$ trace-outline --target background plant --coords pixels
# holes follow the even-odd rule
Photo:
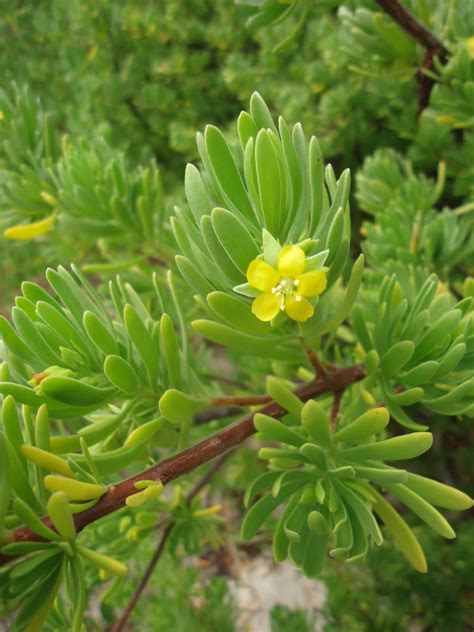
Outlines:
[[[433,478],[469,491],[469,423],[472,416],[472,208],[472,29],[470,3],[405,3],[432,36],[418,38],[380,2],[275,5],[269,1],[242,30],[246,10],[224,3],[195,5],[185,25],[178,17],[187,7],[88,6],[83,3],[32,8],[23,4],[2,23],[9,47],[1,103],[0,198],[4,276],[2,370],[2,491],[2,608],[17,611],[16,628],[77,629],[101,626],[86,610],[86,595],[101,594],[102,615],[121,630],[158,560],[174,596],[172,577],[183,560],[223,546],[226,537],[219,504],[237,534],[245,489],[258,495],[243,524],[243,535],[273,534],[277,559],[287,555],[310,576],[318,573],[328,543],[342,558],[363,555],[367,539],[381,543],[381,531],[371,512],[378,514],[416,568],[425,569],[419,541],[435,559],[439,550],[461,573],[454,549],[432,545],[420,519],[448,538],[454,533],[434,505],[457,511],[471,505],[468,495],[426,480]],[[316,315],[300,325],[284,311],[269,325],[251,313],[256,292],[248,287],[248,265],[256,259],[277,267],[281,246],[301,247],[307,271],[319,270],[328,284],[309,298]],[[327,564],[324,577],[331,588],[325,625],[380,625],[362,610],[348,619],[333,577],[349,576],[371,600],[393,599],[373,589],[391,549],[369,549],[370,567]],[[216,603],[227,598],[223,582],[210,580],[189,612],[188,626],[236,626]],[[250,436],[257,426],[268,471],[255,458],[255,446],[240,448],[225,467],[226,451]],[[420,455],[432,442],[434,447],[409,471],[390,469],[384,461]],[[208,470],[163,492],[163,486],[217,457]],[[439,606],[436,622],[463,628],[463,608],[455,621]],[[231,121],[256,87],[266,96],[253,95],[235,130]],[[44,83],[52,53],[64,71]],[[115,608],[126,606],[131,586],[125,563],[136,580],[136,591],[121,617]],[[164,598],[160,605],[164,622],[178,619]],[[407,598],[406,621],[420,616],[420,608]],[[182,584],[192,592],[196,574],[182,572]],[[350,195],[348,166],[355,171],[355,195]],[[271,510],[285,500],[285,513],[276,520]],[[193,133],[207,122],[208,126],[194,148]],[[190,158],[184,185],[180,188],[183,161]],[[308,141],[297,121],[319,137]],[[229,349],[224,365],[215,342]],[[154,554],[149,546],[158,528],[160,536]],[[318,559],[305,556],[317,540]],[[26,278],[12,310],[6,308]],[[402,607],[393,600],[397,622]],[[264,406],[257,416],[248,406]],[[274,611],[274,627],[284,615]],[[41,45],[44,63],[34,53]],[[469,523],[460,526],[469,539]],[[272,117],[280,111],[288,122]]]

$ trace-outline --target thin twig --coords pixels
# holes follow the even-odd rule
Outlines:
[[[430,31],[412,14],[405,7],[399,0],[375,0],[376,3],[388,14],[413,38],[427,50],[435,50],[446,55],[450,54],[438,38]]]
[[[305,346],[305,350],[309,360],[311,364],[315,371],[317,378],[324,379],[326,375],[326,371],[322,365],[314,350],[311,346]]]
[[[255,432],[254,421],[255,412],[250,412],[238,421],[185,450],[174,455],[129,478],[109,487],[107,491],[93,507],[73,516],[77,533],[91,523],[123,507],[128,496],[136,492],[135,484],[142,480],[161,481],[164,485],[182,476],[191,472],[199,466],[227,452],[247,439]],[[362,365],[358,364],[348,367],[341,368],[327,374],[323,380],[319,379],[297,387],[295,393],[303,402],[326,393],[338,392],[363,379],[366,375]],[[10,534],[12,542],[33,541],[43,541],[42,537],[25,526],[16,529]],[[287,411],[276,403],[272,401],[258,411],[278,419],[285,415]],[[12,561],[13,556],[0,555],[0,566]],[[54,530],[54,527],[48,517],[43,517],[42,522]]]
[[[160,537],[155,551],[147,566],[143,575],[140,581],[136,587],[125,609],[119,619],[112,628],[111,632],[121,632],[132,612],[145,588],[165,549],[165,546],[170,536],[175,525],[173,520],[166,527]],[[195,484],[186,497],[188,503],[201,492],[211,479],[224,464],[231,454],[231,452],[227,452],[221,456]]]
[[[131,598],[120,618],[113,627],[111,632],[120,632],[123,628],[138,600],[146,586],[164,550],[167,541],[170,536],[175,525],[172,521],[167,526],[163,532],[159,540],[158,545],[144,573]]]
[[[394,19],[401,28],[420,44],[424,47],[426,51],[420,69],[416,72],[415,77],[418,87],[418,113],[420,113],[428,104],[431,91],[434,85],[434,80],[423,71],[432,71],[434,66],[433,61],[437,56],[443,64],[449,55],[449,51],[437,37],[428,29],[412,14],[403,5],[399,0],[374,0],[384,11]]]

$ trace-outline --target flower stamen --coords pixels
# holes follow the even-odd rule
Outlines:
[[[252,311],[260,320],[268,322],[274,319],[280,311],[284,311],[292,319],[303,323],[314,314],[314,308],[308,298],[315,297],[322,293],[326,287],[326,272],[322,270],[310,271],[305,272],[306,262],[306,256],[303,250],[297,246],[290,245],[282,248],[279,254],[276,269],[260,258],[253,260],[249,265],[247,272],[247,278],[251,286],[263,293],[254,299],[252,306]]]

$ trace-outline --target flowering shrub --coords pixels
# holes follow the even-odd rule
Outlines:
[[[357,166],[355,197],[350,195],[351,173],[346,167],[338,177],[320,147],[339,147],[345,133],[308,138],[301,124],[275,117],[258,91],[237,119],[237,134],[210,124],[197,137],[198,163],[186,166],[183,190],[167,192],[160,177],[170,164],[137,166],[103,138],[66,139],[26,88],[14,88],[1,94],[0,208],[5,250],[17,273],[27,248],[38,240],[46,277],[23,282],[13,308],[0,317],[0,393],[2,398],[0,444],[0,612],[16,614],[11,630],[83,630],[88,596],[106,582],[101,598],[105,617],[137,567],[137,549],[160,529],[161,539],[135,595],[114,629],[121,630],[149,576],[165,549],[177,558],[222,544],[227,501],[241,509],[241,496],[229,493],[223,478],[213,485],[217,502],[208,505],[201,494],[236,448],[233,483],[249,508],[241,524],[241,539],[252,539],[260,530],[271,531],[275,561],[289,560],[310,578],[319,576],[332,559],[360,563],[372,549],[392,540],[414,570],[426,574],[429,564],[413,525],[422,524],[448,540],[456,533],[438,508],[459,512],[473,506],[469,494],[443,482],[439,473],[422,471],[436,434],[472,419],[474,411],[473,244],[471,171],[449,149],[439,155],[436,178],[421,171],[434,160],[426,151],[441,124],[464,157],[472,145],[468,101],[471,94],[472,36],[465,31],[461,9],[449,18],[449,50],[417,20],[423,8],[382,1],[353,10],[352,3],[339,7],[340,35],[347,36],[344,54],[351,57],[360,76],[384,74],[400,81],[400,94],[412,93],[413,69],[423,66],[408,122],[400,120],[399,137],[411,134],[411,146],[381,147],[357,163],[349,137],[351,166]],[[295,20],[276,49],[286,54],[311,22],[311,3],[250,3],[251,27]],[[127,7],[123,14],[133,37],[154,37],[152,27]],[[373,93],[363,78],[357,90],[367,96],[367,112],[373,111],[372,101],[388,100],[380,86]],[[335,24],[335,1],[316,8],[325,24]],[[367,115],[359,128],[356,111],[343,117],[361,135],[374,121]],[[240,445],[255,433],[259,451],[246,458]],[[209,463],[201,476],[175,481]],[[227,350],[224,376],[215,356]],[[344,152],[333,149],[334,163],[344,165]],[[335,112],[321,101],[318,117]],[[433,24],[445,15],[435,2]],[[393,113],[384,112],[386,127],[394,124]],[[353,75],[344,88],[353,97]],[[324,96],[335,99],[336,87]]]

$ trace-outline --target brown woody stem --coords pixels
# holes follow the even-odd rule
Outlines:
[[[427,70],[433,70],[433,61],[434,57],[438,57],[441,62],[445,62],[449,54],[449,52],[442,42],[407,10],[399,0],[374,0],[378,5],[397,22],[398,25],[421,45],[425,48],[426,52],[423,59],[421,67],[414,76],[418,85],[418,114],[427,106],[434,83],[433,79],[422,71]]]
[[[160,481],[165,484],[191,472],[199,466],[227,452],[247,439],[255,432],[253,420],[255,413],[251,412],[235,423],[185,450],[168,458],[129,478],[109,487],[98,503],[89,509],[73,516],[77,533],[91,523],[123,507],[128,496],[136,492],[135,483],[142,480]],[[321,378],[297,387],[294,392],[303,402],[326,393],[337,393],[365,377],[363,365],[358,365],[337,369]],[[11,533],[12,542],[35,541],[43,541],[40,536],[27,527],[19,527]],[[281,418],[287,411],[272,401],[257,411],[275,418]],[[14,556],[0,555],[0,565],[10,562]],[[49,518],[44,516],[43,521],[49,527],[54,529]]]
[[[323,380],[326,375],[326,371],[324,368],[312,346],[306,343],[304,345],[304,349],[310,362],[315,371],[316,376]]]
[[[399,0],[375,0],[376,3],[388,14],[412,37],[427,50],[432,51],[436,51],[445,55],[449,55],[449,52],[438,38],[421,23],[415,16],[411,14]]]

